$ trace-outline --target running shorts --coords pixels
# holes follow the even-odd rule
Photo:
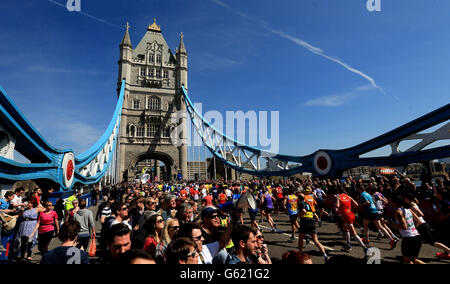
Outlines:
[[[368,220],[373,221],[380,220],[381,218],[380,214],[376,213],[366,213],[363,218]]]
[[[299,214],[294,214],[296,215],[289,215],[290,222],[293,223],[297,221],[298,215]]]
[[[417,235],[419,236],[403,238],[402,240],[401,251],[402,255],[409,258],[417,258],[419,254],[422,244],[422,240],[420,235]]]
[[[250,210],[248,211],[250,218],[251,222],[255,221],[256,219],[257,213],[259,212],[255,211],[250,211]]]
[[[300,234],[306,234],[304,235],[310,234],[308,235],[317,234],[317,232],[315,224],[313,220],[307,220],[301,219],[299,231]]]
[[[417,227],[418,232],[419,232],[421,237],[422,237],[423,242],[427,243],[433,246],[436,241],[435,238],[434,238],[429,226],[427,223],[423,223]]]
[[[265,213],[269,214],[272,213],[273,209],[274,208],[269,208],[265,207],[262,209]]]
[[[352,213],[343,213],[345,214],[341,214],[341,219],[342,217],[343,224],[354,224],[355,220],[355,215]]]

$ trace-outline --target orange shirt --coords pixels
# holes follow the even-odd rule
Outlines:
[[[183,189],[183,190],[180,191],[180,199],[185,200],[187,197],[187,191]]]
[[[305,201],[310,205],[312,212],[313,212],[317,211],[315,210],[315,206],[317,203],[314,198],[313,195],[309,194],[311,195],[305,195]]]

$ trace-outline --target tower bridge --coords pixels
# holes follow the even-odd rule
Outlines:
[[[62,191],[69,191],[76,185],[96,184],[107,175],[111,183],[133,179],[141,161],[153,160],[158,177],[160,172],[160,162],[165,163],[164,171],[168,179],[175,179],[179,174],[184,178],[188,176],[187,123],[192,123],[206,148],[225,165],[241,173],[262,177],[275,176],[288,176],[303,172],[310,172],[320,176],[336,176],[348,169],[360,166],[402,166],[412,163],[450,157],[450,145],[429,148],[433,143],[450,139],[450,103],[442,107],[378,137],[349,148],[338,150],[319,149],[307,156],[294,156],[267,152],[228,137],[214,127],[195,108],[188,91],[188,57],[182,34],[175,54],[168,46],[155,20],[136,47],[133,47],[130,37],[130,27],[127,23],[125,34],[120,44],[119,72],[117,93],[118,101],[110,123],[101,138],[85,152],[76,156],[71,149],[58,149],[49,144],[23,115],[4,89],[0,86],[0,184],[12,184],[17,181],[31,180],[48,183]],[[386,146],[391,148],[390,156],[362,157],[367,153]],[[401,141],[419,140],[403,152],[398,148]],[[31,162],[26,164],[14,161],[14,149]],[[427,129],[440,125],[437,130],[427,132]],[[177,133],[176,141],[170,135]]]

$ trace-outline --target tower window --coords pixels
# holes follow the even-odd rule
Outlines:
[[[161,63],[162,61],[162,56],[158,54],[156,58],[156,63]]]
[[[134,99],[133,102],[133,109],[139,109],[140,107],[140,100],[136,99]]]
[[[156,77],[159,78],[161,77],[161,71],[162,70],[158,69],[156,71]]]
[[[140,76],[146,76],[146,68],[141,68],[140,71]]]
[[[153,110],[160,110],[161,108],[161,100],[159,98],[155,97],[151,97],[148,101],[148,109]]]
[[[143,137],[144,135],[144,129],[145,131],[144,127],[137,127],[136,136],[137,137]]]
[[[165,79],[169,78],[169,71],[168,70],[164,70],[164,78],[167,78]]]
[[[156,124],[150,124],[147,129],[147,136],[150,137],[159,137],[160,135],[160,126]]]
[[[149,75],[150,77],[154,77],[154,69],[153,68],[149,68]]]
[[[149,56],[149,62],[153,63],[154,61],[154,56],[155,55],[151,54]]]

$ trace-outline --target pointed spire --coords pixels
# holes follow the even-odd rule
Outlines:
[[[187,54],[187,52],[185,48],[183,39],[184,37],[183,33],[181,31],[180,38],[180,42],[177,52]]]
[[[129,34],[129,30],[130,26],[128,22],[127,23],[125,27],[126,27],[126,32],[120,45],[121,46],[127,46],[132,47],[132,46]]]

